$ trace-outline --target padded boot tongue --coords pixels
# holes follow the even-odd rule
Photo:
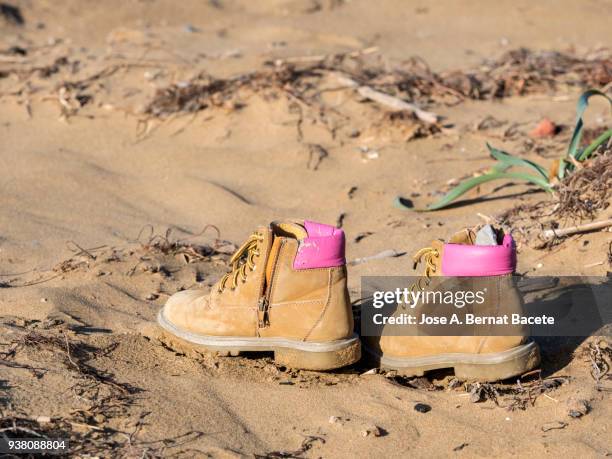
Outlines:
[[[447,243],[454,244],[459,244],[474,245],[476,237],[476,233],[475,229],[471,228],[467,228],[460,231],[452,235]]]
[[[454,234],[451,237],[448,242],[452,244],[476,245],[481,246],[498,246],[504,233],[500,230],[495,228],[491,225],[487,224],[487,225],[478,226],[462,230]]]
[[[280,249],[282,237],[289,238],[294,238],[298,240],[304,240],[308,235],[304,226],[297,222],[293,221],[289,221],[287,222],[273,222],[271,225],[271,231],[274,237],[269,255],[267,259],[268,260],[265,273],[267,284],[271,281],[272,270]]]
[[[303,224],[293,221],[287,222],[274,222],[272,226],[274,233],[277,236],[292,237],[301,240],[307,237],[308,234]]]

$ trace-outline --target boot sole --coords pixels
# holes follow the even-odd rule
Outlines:
[[[526,373],[539,365],[540,361],[540,355],[539,348],[535,342],[531,341],[523,345],[498,353],[475,354],[465,353],[452,353],[426,357],[405,358],[389,357],[378,354],[364,346],[367,353],[380,363],[380,367],[396,370],[401,374],[407,376],[423,376],[427,371],[452,368],[457,378],[462,380],[497,381],[506,379]]]
[[[204,335],[195,334],[177,327],[168,321],[160,310],[157,320],[164,333],[164,337],[172,349],[176,347],[197,352],[211,352],[223,356],[237,356],[246,352],[273,352],[275,362],[291,368],[310,370],[330,370],[350,365],[360,360],[361,356],[361,344],[358,335],[346,339],[326,342],[310,342],[271,337],[231,337]]]

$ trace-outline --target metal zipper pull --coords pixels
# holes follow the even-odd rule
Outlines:
[[[266,284],[264,290],[262,291],[262,295],[258,301],[258,328],[264,328],[270,326],[269,313],[270,297],[272,289],[272,283],[274,280],[279,258],[285,241],[281,239],[279,248],[272,262],[273,263],[269,283]]]
[[[263,297],[258,300],[258,328],[266,328],[269,324],[268,310],[269,304],[267,298]]]

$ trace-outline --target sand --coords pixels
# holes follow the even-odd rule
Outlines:
[[[535,139],[536,147],[525,153],[527,134],[545,116],[566,127],[560,138],[569,138],[578,88],[492,101],[474,101],[429,107],[453,126],[443,132],[404,142],[399,130],[381,122],[385,111],[374,103],[363,103],[352,91],[331,91],[324,99],[349,119],[334,131],[308,117],[302,125],[303,139],[296,134],[297,115],[285,97],[272,98],[246,91],[240,93],[241,108],[222,106],[159,121],[142,114],[157,89],[206,71],[219,78],[260,69],[264,61],[291,57],[347,52],[374,47],[388,65],[414,55],[422,56],[435,71],[473,68],[484,60],[525,45],[534,49],[586,52],[610,43],[609,1],[569,2],[455,2],[269,1],[256,5],[247,1],[173,2],[160,0],[92,3],[64,2],[17,2],[26,23],[21,26],[0,21],[0,51],[16,45],[28,50],[27,55],[3,54],[0,69],[45,67],[67,57],[49,77],[10,75],[0,81],[0,353],[0,416],[51,417],[40,425],[70,433],[85,451],[104,457],[178,456],[189,457],[399,457],[567,455],[589,457],[611,454],[609,393],[598,390],[590,374],[589,339],[543,340],[543,376],[559,385],[520,409],[513,405],[511,395],[475,403],[463,384],[454,387],[451,375],[438,374],[415,383],[389,374],[372,374],[365,363],[333,373],[302,372],[275,366],[269,357],[204,357],[170,348],[159,340],[153,319],[167,297],[180,289],[212,285],[224,271],[230,251],[260,223],[296,216],[342,225],[348,236],[347,256],[350,261],[391,249],[407,255],[350,266],[351,299],[358,300],[360,275],[412,275],[410,254],[429,243],[512,207],[546,198],[522,185],[501,188],[484,200],[430,214],[394,208],[395,195],[410,197],[418,208],[427,205],[447,182],[490,164],[485,147],[486,140],[535,160],[549,162],[564,150],[562,140]],[[575,237],[551,250],[538,250],[525,242],[519,248],[519,273],[603,276],[610,268],[608,257],[609,231]],[[115,74],[100,77],[84,91],[93,98],[79,108],[62,106],[56,89],[61,82],[81,80],[118,64]],[[204,254],[150,246],[150,236],[172,230],[169,239],[211,248],[218,237],[206,225],[218,227],[223,247]],[[478,130],[473,127],[488,115],[516,127],[519,135],[503,140],[499,130]],[[609,122],[609,109],[595,101],[586,121],[596,126]],[[309,143],[322,146],[329,154],[313,166]],[[590,406],[587,414],[576,419],[567,414],[582,399]],[[415,403],[429,404],[430,412],[416,412]]]

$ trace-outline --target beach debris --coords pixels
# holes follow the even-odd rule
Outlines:
[[[18,26],[22,26],[26,23],[19,7],[6,3],[0,1],[0,15],[10,24]]]
[[[579,233],[589,232],[607,228],[612,226],[612,218],[606,220],[598,221],[586,224],[560,229],[550,229],[543,231],[540,235],[541,238],[545,240],[551,240],[555,238],[559,238]]]
[[[606,340],[599,340],[601,341],[589,343],[588,352],[588,356],[591,366],[590,374],[596,382],[596,386],[598,390],[604,390],[601,386],[601,381],[609,374],[612,364],[612,349]],[[610,245],[612,248],[612,243]]]
[[[318,170],[319,167],[322,161],[329,156],[328,152],[325,148],[318,144],[307,144],[309,155],[307,164],[307,168],[314,171]]]
[[[202,71],[189,79],[178,81],[157,89],[152,98],[139,109],[121,108],[98,99],[108,96],[108,85],[101,82],[121,70],[153,68],[145,71],[151,77],[161,71],[165,75],[176,74],[176,66],[184,66],[188,60],[174,53],[175,62],[148,61],[144,59],[132,60],[123,57],[110,63],[106,59],[92,76],[71,81],[71,74],[91,64],[86,60],[61,56],[52,64],[26,66],[18,65],[1,69],[0,77],[16,74],[20,83],[27,81],[32,84],[20,85],[13,94],[28,108],[32,94],[50,91],[39,99],[56,101],[60,105],[62,121],[76,115],[84,106],[106,107],[140,116],[140,126],[149,126],[140,141],[148,137],[155,128],[151,126],[155,119],[170,120],[181,114],[194,113],[214,107],[233,112],[244,106],[242,95],[257,93],[265,100],[273,100],[284,95],[290,108],[301,111],[299,124],[310,120],[326,128],[335,139],[339,125],[354,121],[351,114],[342,112],[339,107],[329,105],[321,96],[330,82],[344,81],[344,85],[336,90],[354,91],[361,97],[374,102],[382,114],[376,129],[398,131],[405,141],[447,130],[441,126],[441,118],[429,110],[434,104],[457,104],[466,99],[483,99],[547,92],[567,86],[604,86],[612,80],[612,58],[608,50],[603,49],[581,55],[531,51],[524,49],[510,51],[496,60],[487,60],[479,68],[439,73],[432,72],[424,61],[416,57],[392,66],[374,55],[379,51],[374,47],[349,52],[312,56],[299,56],[267,61],[262,68],[220,79]],[[109,34],[109,44],[131,43],[136,46],[145,46],[149,36],[142,31],[118,29]],[[34,76],[48,78],[57,75],[46,87],[29,80]],[[240,51],[231,50],[209,58],[240,57]],[[31,49],[27,56],[35,62],[40,53]],[[347,130],[351,136],[360,130],[348,125]],[[194,27],[187,25],[187,30],[196,31]]]
[[[367,146],[362,146],[358,148],[358,150],[361,154],[363,163],[364,162],[369,162],[367,161],[378,159],[380,156],[379,152],[376,150],[371,149]]]
[[[443,389],[443,386],[435,384],[428,378],[424,376],[416,377],[407,377],[403,375],[399,375],[394,372],[388,371],[385,375],[389,381],[393,383],[404,387],[408,387],[412,389],[424,390],[429,391],[438,391]]]
[[[498,59],[487,61],[481,66],[480,70],[472,73],[472,86],[464,84],[470,89],[466,94],[474,93],[483,97],[505,97],[517,95],[522,95],[554,89],[561,85],[598,87],[603,86],[612,79],[612,60],[606,51],[582,58],[566,53],[551,51],[533,51],[526,48],[518,48],[507,52]],[[455,88],[460,91],[460,86]]]
[[[356,265],[372,261],[386,258],[397,257],[401,256],[405,254],[405,252],[399,252],[393,249],[389,249],[380,252],[374,255],[354,259],[347,264],[352,265]]]
[[[37,423],[42,424],[46,424],[51,422],[52,420],[53,419],[49,416],[46,416],[43,415],[39,416],[34,416],[31,418],[37,422]]]
[[[595,262],[587,264],[586,263],[583,267],[586,269],[595,267],[604,265],[605,263],[605,261],[598,261],[600,262]]]
[[[428,103],[439,103],[454,105],[468,99],[493,99],[537,93],[544,93],[564,87],[602,87],[612,81],[612,57],[606,48],[581,57],[572,54],[546,51],[534,51],[524,48],[518,48],[507,52],[497,59],[485,60],[478,68],[465,70],[455,70],[439,73],[433,72],[424,60],[418,57],[411,58],[392,71],[370,69],[370,77],[361,83],[374,88],[382,82],[386,83],[386,93],[393,89],[394,95],[400,94],[406,99],[421,105]]]
[[[462,450],[466,447],[469,446],[469,443],[461,443],[461,444],[453,448],[453,452],[457,452]]]
[[[365,231],[357,234],[357,235],[354,239],[354,243],[358,243],[364,239],[374,234],[373,232],[369,231]]]
[[[141,442],[138,435],[146,413],[142,414],[129,435],[112,427],[113,423],[124,424],[130,417],[130,408],[135,405],[134,395],[139,392],[138,388],[117,380],[113,374],[99,369],[95,363],[97,358],[109,355],[118,346],[112,345],[105,348],[96,347],[91,343],[75,339],[69,330],[61,328],[42,332],[27,330],[19,333],[12,341],[0,343],[0,365],[29,370],[36,379],[33,384],[58,365],[70,374],[68,380],[74,383],[69,390],[80,402],[67,415],[31,415],[14,403],[4,405],[0,396],[0,431],[5,437],[12,438],[27,436],[44,439],[53,438],[69,439],[71,456],[86,457],[98,457],[101,451],[121,451],[127,447],[139,456],[144,455],[159,457],[165,448],[188,443],[200,437],[201,433],[190,433],[159,441]],[[35,361],[35,365],[21,363],[23,355]]]
[[[540,395],[544,395],[569,381],[569,377],[561,376],[542,378],[540,370],[535,370],[522,376],[516,383],[512,385],[500,383],[483,383],[477,382],[464,384],[464,388],[469,395],[471,403],[477,403],[489,400],[494,402],[496,406],[505,408],[509,411],[520,410],[524,410],[529,406],[533,406],[536,400]],[[535,374],[538,379],[526,380],[533,377]]]
[[[100,251],[106,248],[106,246],[100,246],[86,249],[82,247],[74,241],[67,241],[66,245],[69,250],[73,252],[73,256],[61,262],[54,266],[53,271],[60,273],[64,273],[76,270],[82,267],[89,267],[97,258],[96,252]]]
[[[343,425],[350,420],[349,418],[336,416],[330,416],[330,417],[328,420],[329,424],[333,424],[342,426]]]
[[[426,111],[413,104],[383,92],[378,91],[367,85],[361,85],[346,75],[337,73],[335,76],[339,83],[355,90],[363,97],[381,104],[395,111],[404,111],[415,114],[417,118],[426,123],[433,124],[438,123],[439,116],[431,112]]]
[[[588,219],[592,220],[610,207],[612,195],[612,148],[607,148],[591,160],[585,163],[583,168],[566,177],[557,187],[556,199],[537,202],[533,204],[525,204],[517,206],[505,212],[498,217],[504,226],[514,228],[515,239],[520,242],[537,241],[542,241],[542,227],[552,230],[543,235],[544,243],[539,243],[534,248],[544,248],[563,240],[563,237],[557,237],[559,230],[559,221],[568,220],[572,221]],[[605,230],[605,226],[591,231]],[[579,227],[583,225],[574,225]]]
[[[483,118],[474,124],[474,130],[478,131],[491,129],[498,128],[506,124],[506,122],[499,120],[491,115],[488,115]]]
[[[379,437],[383,435],[383,430],[379,427],[373,424],[366,426],[362,431],[361,429],[360,435],[363,437]]]
[[[557,127],[551,120],[547,118],[543,118],[537,125],[534,129],[529,132],[529,136],[536,138],[551,137],[555,135],[557,131]]]
[[[183,30],[186,32],[191,33],[196,33],[201,32],[201,29],[192,25],[193,24],[186,24],[183,26]]]
[[[172,239],[173,228],[168,228],[164,234],[156,234],[152,225],[145,225],[140,231],[135,241],[141,244],[142,251],[156,253],[169,254],[176,256],[182,256],[186,263],[190,263],[208,258],[217,253],[216,247],[225,247],[229,242],[220,240],[220,231],[215,225],[207,225],[198,233],[182,239]],[[206,234],[210,229],[217,234],[213,245],[199,245],[186,242],[190,239]],[[143,234],[148,231],[148,238],[141,242]]]
[[[478,382],[468,386],[469,388],[470,400],[473,403],[478,403],[487,400],[491,400],[497,405],[499,405],[498,400],[499,394],[494,386],[490,384],[486,383],[480,383]]]
[[[572,418],[579,418],[589,413],[591,408],[589,403],[587,400],[575,398],[576,397],[572,397],[567,400],[567,414]]]
[[[553,421],[545,423],[541,427],[541,431],[546,432],[553,430],[559,430],[563,429],[568,426],[568,423],[563,421]]]
[[[259,93],[268,98],[278,94],[285,94],[288,100],[302,112],[307,111],[335,136],[335,129],[330,122],[330,116],[348,118],[321,100],[319,86],[332,77],[346,88],[354,90],[362,97],[382,105],[388,112],[387,122],[398,119],[400,127],[414,125],[405,136],[406,140],[440,131],[438,129],[421,131],[418,124],[437,126],[440,120],[439,116],[422,108],[433,103],[457,103],[467,98],[480,99],[543,92],[553,89],[559,84],[579,86],[603,86],[612,80],[612,59],[606,51],[584,58],[556,53],[538,53],[523,49],[508,52],[497,61],[487,62],[476,71],[457,71],[438,74],[431,71],[422,59],[413,58],[392,69],[368,62],[366,58],[373,51],[366,49],[353,52],[328,55],[294,57],[267,62],[264,69],[226,78],[216,78],[202,72],[190,80],[174,83],[157,91],[144,110],[145,115],[166,119],[176,113],[192,113],[212,107],[226,107],[244,90]]]
[[[413,408],[414,408],[414,410],[420,413],[426,413],[430,411],[431,411],[431,406],[427,404],[423,403],[416,403]]]
[[[408,142],[415,139],[429,137],[441,132],[450,132],[449,128],[443,128],[439,123],[435,124],[430,124],[420,121],[417,116],[413,113],[405,111],[385,111],[374,121],[371,124],[367,131],[373,138],[378,139],[382,138],[395,141]]]
[[[177,261],[186,264],[202,262],[213,262],[216,266],[225,262],[228,255],[234,253],[236,249],[235,244],[220,239],[218,230],[211,226],[206,227],[200,233],[192,234],[185,230],[180,230],[190,235],[182,238],[172,237],[172,227],[163,234],[157,234],[152,226],[145,225],[135,240],[131,240],[128,245],[121,247],[102,246],[85,248],[73,241],[67,241],[67,248],[75,254],[55,265],[51,271],[31,271],[14,274],[18,276],[33,273],[34,279],[24,281],[22,277],[15,277],[4,284],[0,284],[0,287],[12,288],[23,287],[44,283],[56,279],[64,279],[66,274],[73,272],[91,272],[95,277],[109,276],[118,270],[111,268],[106,265],[117,263],[135,263],[126,268],[125,275],[130,276],[140,273],[152,274],[164,281],[172,280]],[[189,240],[203,235],[212,228],[216,233],[211,242],[196,244]],[[148,296],[162,293],[166,295],[170,292],[161,291],[143,292],[134,299],[145,300]],[[196,277],[196,283],[203,279],[197,271],[190,273],[190,278]],[[183,289],[192,285],[188,283],[178,287]]]
[[[375,375],[379,373],[379,369],[377,368],[373,368],[371,369],[366,371],[360,374],[360,376],[364,376]]]
[[[414,208],[414,204],[412,200],[404,197],[398,196],[393,200],[393,205],[398,208],[406,210],[410,210]]]
[[[253,456],[257,459],[265,459],[269,458],[273,459],[288,458],[298,458],[303,457],[306,452],[312,449],[314,445],[318,442],[322,444],[326,443],[325,439],[321,436],[307,435],[302,442],[301,446],[297,449],[292,451],[275,451],[269,452],[264,455],[260,455],[256,454]]]
[[[15,56],[25,56],[29,53],[27,49],[20,46],[13,45],[4,51],[0,51],[0,56],[4,54],[4,55]]]
[[[610,198],[612,194],[612,146],[607,146],[603,151],[591,160],[583,164],[583,167],[570,175],[557,186],[558,202],[558,207],[555,211],[556,216],[569,216],[580,219],[593,219],[596,215],[610,206]]]

